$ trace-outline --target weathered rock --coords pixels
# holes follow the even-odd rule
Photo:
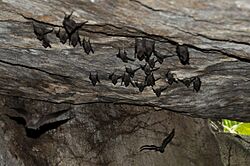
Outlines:
[[[243,150],[231,140],[231,136],[214,136],[208,130],[207,121],[174,114],[169,111],[194,117],[219,119],[224,118],[245,121],[250,121],[250,85],[250,40],[249,36],[250,20],[250,8],[247,0],[237,0],[226,2],[221,0],[203,1],[183,0],[173,1],[125,0],[109,1],[94,0],[88,1],[52,1],[28,0],[21,2],[10,0],[2,0],[0,4],[0,44],[0,98],[1,102],[0,133],[0,165],[146,165],[208,165],[223,165],[231,163],[237,165],[247,165],[249,158],[249,149]],[[182,66],[177,56],[166,58],[162,64],[156,64],[160,69],[154,72],[156,78],[162,77],[155,84],[160,87],[168,83],[163,79],[168,69],[180,79],[199,76],[202,82],[201,88],[198,93],[194,92],[191,86],[187,88],[184,84],[174,84],[161,94],[161,98],[156,97],[152,89],[147,86],[141,94],[137,88],[120,86],[120,81],[115,85],[108,79],[108,75],[114,71],[118,74],[124,74],[125,64],[116,55],[119,48],[125,49],[130,58],[134,58],[134,43],[136,37],[145,37],[156,41],[155,49],[163,55],[175,54],[177,44],[184,44],[188,46],[190,57],[190,65]],[[77,117],[56,129],[50,130],[36,139],[27,137],[24,128],[2,113],[12,113],[8,106],[24,100],[26,108],[33,112],[43,114],[50,112],[55,112],[70,105]],[[79,31],[80,37],[90,38],[95,54],[86,55],[81,45],[74,48],[67,44],[63,45],[53,33],[48,35],[52,48],[44,48],[33,32],[32,21],[36,22],[57,30],[62,27],[62,22],[65,11],[68,15],[72,11],[74,11],[72,18],[78,23],[88,21]],[[152,143],[159,144],[165,136],[163,135],[176,127],[176,136],[163,155],[156,153],[139,153],[138,149],[141,145]],[[88,78],[90,71],[97,72],[102,83],[93,87]],[[137,71],[133,80],[141,82],[144,80],[144,71]],[[137,68],[143,63],[137,60],[126,65],[128,67]],[[229,139],[235,147],[227,146],[223,141]],[[230,152],[230,160],[226,157],[229,149],[234,149]],[[161,111],[154,113],[154,108]],[[243,158],[238,161],[234,158]]]

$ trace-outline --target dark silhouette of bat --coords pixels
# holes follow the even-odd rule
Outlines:
[[[155,51],[153,52],[157,59],[157,61],[161,64],[162,64],[165,58],[172,57],[176,55],[172,55],[166,56],[168,55],[163,55],[157,51]]]
[[[94,75],[93,76],[91,72],[90,71],[89,78],[90,79],[93,86],[95,86],[98,81],[100,84],[99,76],[98,78],[98,73],[97,73]]]
[[[180,45],[178,44],[176,48],[176,52],[178,57],[179,57],[179,59],[182,64],[182,65],[186,65],[189,64],[189,54],[188,47],[185,45]]]
[[[65,30],[61,30],[61,27],[56,33],[56,35],[60,40],[61,43],[64,44],[66,43],[68,39],[68,35],[66,31]]]
[[[174,79],[174,74],[169,71],[171,70],[168,70],[168,71],[165,75],[168,81],[169,85],[172,85],[174,81],[175,82],[178,83],[178,81],[176,81],[175,77]]]
[[[175,129],[173,129],[169,135],[164,139],[161,145],[162,146],[150,145],[145,145],[140,147],[140,151],[146,150],[150,150],[159,151],[160,153],[164,153],[166,147],[172,140],[175,134]]]
[[[47,131],[53,129],[54,129],[65,123],[69,120],[73,118],[72,114],[70,114],[66,116],[63,117],[63,115],[67,114],[71,108],[70,108],[56,112],[50,113],[46,115],[40,116],[36,114],[33,114],[29,112],[22,108],[10,108],[16,111],[17,115],[18,116],[11,116],[7,114],[6,114],[10,119],[14,120],[18,123],[24,125],[26,132],[27,136],[29,137],[36,138],[43,134]]]
[[[143,91],[146,86],[144,83],[139,82],[135,82],[136,87],[138,88],[140,92],[144,92]]]
[[[42,44],[45,48],[50,47],[51,48],[50,42],[46,36],[45,35],[43,41],[42,39]]]
[[[177,80],[181,82],[187,87],[189,87],[193,81],[195,79],[192,77],[190,78],[179,79]]]
[[[90,52],[94,53],[94,51],[91,45],[90,40],[89,38],[87,42],[87,40],[84,39],[86,38],[83,38],[82,43],[82,45],[86,54],[89,55]]]
[[[141,68],[140,67],[133,70],[131,67],[127,68],[129,67],[124,68],[126,69],[126,71],[130,76],[131,77],[133,78],[136,71],[137,71]]]
[[[155,41],[151,40],[148,40],[146,38],[144,44],[145,42],[145,61],[148,62],[152,54],[155,50]]]
[[[39,26],[33,23],[33,29],[36,36],[38,40],[42,41],[46,35],[52,32],[53,32],[54,29],[48,29],[45,27],[41,25],[42,26]]]
[[[109,79],[111,80],[114,85],[116,85],[119,78],[120,79],[123,77],[118,75],[117,76],[114,72],[109,75]]]
[[[38,40],[42,41],[42,45],[46,48],[49,47],[51,48],[50,42],[48,38],[47,39],[47,34],[51,33],[51,31],[52,33],[54,29],[52,29],[50,30],[43,26],[40,26],[40,27],[36,25],[33,23],[33,26],[34,32]]]
[[[155,63],[158,61],[153,59],[155,58],[153,58],[148,60],[148,65],[149,63],[150,68],[154,68],[155,67]]]
[[[143,70],[146,75],[150,75],[152,72],[157,70],[160,69],[159,67],[154,69],[151,69],[148,63],[144,64],[146,65],[140,65],[141,69]]]
[[[69,40],[69,44],[71,44],[75,47],[79,41],[80,45],[81,45],[81,43],[78,30],[85,24],[89,21],[86,21],[81,23],[77,23],[69,17],[71,17],[73,13],[72,11],[70,15],[66,15],[66,13],[64,19],[62,23],[64,28],[66,31],[68,35]]]
[[[116,54],[117,57],[121,59],[124,63],[128,63],[129,59],[131,61],[136,61],[133,59],[128,57],[126,52],[123,48],[123,52],[122,53],[119,47],[119,51],[118,54]]]
[[[198,92],[200,89],[201,85],[201,81],[199,77],[197,76],[195,77],[193,77],[193,87],[196,92]]]
[[[136,38],[135,41],[135,55],[134,53],[135,57],[136,58],[138,58],[141,62],[145,57],[145,51],[146,53],[145,46],[145,41],[144,37],[143,39],[140,39]]]
[[[154,86],[156,81],[160,79],[160,78],[155,79],[153,73],[152,73],[148,75],[146,75],[145,79],[144,84],[148,86]]]
[[[168,88],[168,86],[164,87],[162,87],[155,89],[152,87],[153,91],[156,95],[158,97],[160,97],[161,93],[162,92]]]
[[[81,40],[79,35],[79,31],[77,29],[70,37],[70,42],[69,42],[71,46],[71,43],[73,47],[77,47],[75,46],[79,43],[81,46]]]
[[[122,79],[121,86],[124,81],[124,83],[125,87],[129,86],[130,83],[133,84],[131,85],[135,87],[134,83],[133,83],[129,74],[128,73],[124,73],[122,77]]]

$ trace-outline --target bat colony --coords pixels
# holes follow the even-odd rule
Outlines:
[[[165,80],[167,81],[168,85],[158,88],[154,88],[157,81],[162,78],[155,78],[154,72],[161,68],[160,67],[156,67],[156,63],[162,64],[166,58],[178,56],[179,60],[182,65],[189,65],[189,53],[187,45],[183,45],[177,44],[176,49],[176,55],[164,55],[159,52],[155,50],[155,41],[150,39],[142,38],[135,38],[135,42],[134,59],[128,56],[127,52],[124,48],[120,49],[119,47],[116,57],[125,63],[133,62],[137,59],[140,61],[145,61],[145,65],[141,65],[134,69],[130,67],[126,67],[123,74],[117,74],[114,72],[108,75],[108,79],[115,85],[121,80],[121,85],[127,86],[131,85],[138,88],[139,92],[143,92],[146,87],[150,86],[157,97],[160,97],[162,92],[167,90],[172,84],[181,82],[180,83],[184,84],[187,88],[193,83],[193,90],[197,92],[200,90],[201,84],[201,79],[197,76],[182,79],[176,78],[176,75],[169,70],[165,72]],[[56,36],[62,44],[66,44],[67,42],[75,48],[78,44],[82,46],[86,54],[94,54],[94,50],[91,44],[90,39],[86,40],[85,37],[81,40],[79,35],[79,31],[88,21],[80,23],[76,23],[71,17],[73,12],[69,15],[65,15],[62,24],[63,26],[56,31],[54,29],[48,29],[47,27],[33,23],[34,32],[38,40],[42,42],[42,44],[45,48],[49,47],[51,48],[50,40],[48,39],[47,35],[55,31]],[[62,121],[66,121],[71,120],[72,116],[61,117],[68,113],[70,109],[68,109],[48,114],[43,116],[39,116],[35,114],[32,114],[22,108],[12,108],[17,114],[15,117],[8,115],[11,119],[16,120],[16,118],[22,119],[24,126],[26,130],[30,130],[39,131],[43,126],[48,125]],[[173,138],[175,133],[175,128],[167,136],[163,141],[160,146],[150,145],[145,145],[140,148],[140,151],[149,150],[159,151],[159,152],[163,153],[166,146],[171,142]],[[97,72],[89,72],[89,78],[93,86],[96,86],[97,83],[101,83]],[[145,75],[144,80],[140,81],[133,81],[134,76],[138,70],[142,70]]]
[[[188,88],[193,83],[193,90],[197,92],[199,91],[202,83],[199,77],[197,76],[186,78],[181,79],[177,78],[175,74],[170,71],[166,71],[164,79],[167,81],[168,85],[158,88],[154,88],[157,80],[162,78],[155,78],[154,72],[161,68],[160,67],[156,67],[156,63],[162,64],[166,58],[169,58],[174,56],[178,56],[179,60],[182,65],[189,65],[189,53],[187,45],[183,45],[177,44],[176,49],[176,55],[165,55],[155,50],[155,41],[149,39],[143,38],[135,38],[135,42],[134,59],[128,56],[127,51],[123,48],[118,48],[118,52],[115,57],[119,58],[124,63],[134,62],[137,58],[140,61],[145,61],[146,64],[138,66],[138,68],[133,69],[127,66],[123,74],[117,74],[114,72],[110,73],[107,77],[115,86],[121,79],[121,85],[128,86],[131,84],[134,87],[138,88],[139,92],[143,92],[147,86],[151,86],[153,91],[157,97],[160,97],[163,91],[167,90],[172,84],[180,82]],[[78,44],[83,47],[86,54],[94,54],[94,50],[91,44],[90,39],[86,40],[85,37],[81,40],[79,35],[79,31],[88,21],[80,23],[76,23],[71,17],[73,13],[72,11],[71,14],[64,17],[62,24],[64,28],[59,28],[59,30],[55,32],[61,43],[65,44],[68,40],[70,45],[74,47]],[[43,26],[39,26],[33,23],[34,32],[38,40],[42,41],[42,45],[46,48],[51,46],[47,34],[52,33],[55,29],[48,29]],[[101,83],[97,72],[91,73],[90,71],[89,79],[94,87],[97,83]],[[144,80],[138,81],[134,81],[133,79],[136,73],[140,68],[145,74]]]

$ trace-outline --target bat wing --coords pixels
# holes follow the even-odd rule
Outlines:
[[[67,113],[71,108],[67,108],[69,109],[62,110],[57,112],[51,113],[41,117],[37,123],[36,127],[37,126],[40,127],[46,124],[47,124],[63,120],[72,118],[73,117],[62,118],[58,118],[62,115]]]
[[[168,134],[167,138],[164,139],[161,146],[164,148],[166,147],[169,142],[171,142],[171,141],[173,138],[175,134],[175,129],[173,129],[169,135]]]

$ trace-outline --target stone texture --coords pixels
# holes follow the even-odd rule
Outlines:
[[[248,0],[214,1],[177,0],[173,1],[127,0],[108,1],[100,0],[53,1],[27,0],[22,1],[10,0],[1,0],[0,5],[0,76],[0,98],[1,102],[0,133],[0,165],[131,165],[209,165],[247,165],[249,158],[249,149],[246,144],[240,145],[233,136],[212,134],[208,129],[207,120],[194,119],[179,114],[202,118],[224,118],[245,121],[250,121],[249,61],[250,63],[249,24],[250,8]],[[156,50],[164,54],[174,54],[177,43],[184,43],[189,47],[190,55],[190,65],[182,66],[177,56],[166,59],[162,65],[157,64],[161,69],[154,74],[162,79],[156,82],[158,87],[167,84],[164,75],[169,69],[179,78],[199,76],[202,82],[201,90],[197,93],[193,92],[192,88],[187,88],[180,84],[175,84],[162,94],[160,98],[156,97],[151,88],[146,88],[143,93],[131,86],[125,87],[119,84],[115,86],[106,78],[110,72],[124,73],[125,65],[134,68],[138,67],[142,62],[137,61],[133,63],[125,64],[115,56],[119,48],[125,48],[131,58],[134,54],[134,41],[135,37],[146,37],[156,41]],[[12,113],[8,106],[23,101],[29,111],[42,114],[59,110],[71,106],[76,118],[42,135],[36,139],[27,137],[23,126],[8,118],[4,113]],[[80,31],[80,36],[90,38],[96,54],[86,55],[81,47],[72,48],[68,44],[62,45],[54,34],[49,34],[49,38],[52,42],[52,48],[47,49],[43,48],[41,42],[37,40],[33,32],[32,21],[57,29],[62,26],[63,15],[74,10],[73,17],[77,22],[89,21]],[[172,128],[176,128],[176,136],[164,154],[147,152],[139,153],[138,149],[141,145],[153,143],[159,144],[165,136]],[[93,88],[90,82],[88,76],[90,71],[98,71],[102,83]],[[143,74],[140,70],[133,80],[143,80]]]

